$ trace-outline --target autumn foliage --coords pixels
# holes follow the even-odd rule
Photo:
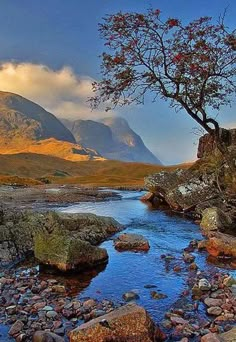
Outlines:
[[[152,96],[154,101],[159,98],[168,100],[171,106],[177,109],[183,109],[208,132],[212,134],[217,134],[219,127],[217,122],[214,118],[209,116],[209,109],[217,114],[222,106],[230,104],[236,89],[235,79],[236,67],[236,39],[235,32],[229,32],[222,17],[215,24],[210,17],[202,17],[187,24],[183,24],[178,18],[161,19],[161,13],[159,9],[153,9],[143,13],[120,13],[106,16],[99,27],[101,36],[105,41],[105,47],[103,52],[101,69],[103,77],[101,81],[94,84],[95,95],[91,100],[93,107],[97,107],[100,102],[110,103],[107,109],[114,106],[135,103],[143,103],[147,93]]]

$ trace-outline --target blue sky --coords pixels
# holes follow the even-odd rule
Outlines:
[[[76,0],[43,0],[39,1],[27,0],[0,0],[0,62],[29,63],[34,65],[42,64],[55,71],[60,70],[66,66],[71,67],[75,75],[90,77],[94,79],[99,79],[99,67],[100,61],[98,57],[103,50],[103,43],[99,38],[97,27],[104,15],[114,13],[120,10],[125,11],[143,11],[150,7],[159,8],[165,17],[180,17],[184,22],[198,17],[207,15],[216,18],[228,7],[226,18],[226,22],[230,28],[234,28],[236,15],[236,0],[200,0],[196,1],[186,0],[155,1],[129,0],[88,0],[84,1]],[[193,159],[195,154],[197,138],[191,131],[197,125],[183,113],[176,113],[165,103],[159,101],[154,104],[150,103],[137,107],[130,107],[120,110],[118,114],[125,116],[136,131],[140,134],[147,145],[165,163],[174,163]],[[231,108],[223,108],[219,119],[226,124],[236,123],[235,105]],[[41,105],[45,105],[42,93],[39,99]],[[0,81],[0,90],[11,90],[11,88],[3,89]],[[22,86],[22,95],[28,95],[24,92]],[[16,90],[13,86],[12,91]]]

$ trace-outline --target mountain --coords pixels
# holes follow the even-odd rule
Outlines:
[[[54,156],[68,160],[75,161],[100,160],[105,160],[97,151],[83,147],[77,144],[73,135],[54,115],[48,112],[40,106],[29,100],[16,94],[0,91],[0,154],[34,153]]]
[[[75,138],[76,142],[87,148],[95,149],[103,156],[108,159],[137,162],[141,162],[155,164],[161,164],[160,160],[145,146],[140,136],[135,133],[129,126],[128,122],[124,118],[118,117],[109,118],[103,119],[102,122],[98,122],[91,120],[77,120],[73,122],[68,120],[62,120],[65,126],[71,131]]]
[[[11,93],[0,91],[0,142],[3,142],[4,144],[18,142],[18,141],[39,140],[53,138],[63,141],[68,141],[75,144],[75,139],[70,131],[52,114],[43,109],[42,107],[27,99],[18,95]]]

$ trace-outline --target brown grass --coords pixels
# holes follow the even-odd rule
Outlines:
[[[152,173],[159,172],[162,170],[172,170],[178,168],[187,168],[192,164],[184,164],[167,167],[163,166],[139,163],[132,163],[108,160],[102,161],[88,161],[74,162],[50,156],[30,153],[20,153],[22,154],[0,155],[0,179],[0,183],[6,182],[5,176],[16,176],[29,179],[38,179],[44,177],[48,179],[53,183],[60,184],[74,183],[98,186],[126,186],[131,185],[142,186],[144,177]]]

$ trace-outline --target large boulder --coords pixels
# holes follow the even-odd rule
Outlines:
[[[88,242],[72,236],[70,234],[63,232],[59,230],[50,234],[40,233],[35,236],[35,241],[34,252],[35,256],[40,262],[42,264],[51,266],[61,271],[75,271],[79,272],[87,269],[95,267],[101,264],[106,263],[108,259],[108,255],[106,250],[92,245]]]
[[[202,219],[200,225],[206,235],[208,235],[213,231],[227,231],[227,228],[230,229],[233,223],[231,217],[225,213],[219,208],[215,207],[211,207],[213,208],[208,208],[203,211],[202,215]]]
[[[58,213],[51,211],[47,212],[17,211],[10,211],[6,209],[3,209],[3,214],[1,210],[0,233],[0,263],[7,263],[23,257],[30,252],[32,253],[34,248],[34,240],[35,236],[47,234],[51,234],[55,231],[68,232],[69,235],[93,245],[97,245],[115,233],[121,230],[121,225],[112,218],[99,216],[92,214],[70,214]]]
[[[125,233],[120,235],[114,240],[114,244],[115,248],[119,251],[148,251],[150,248],[149,242],[141,235],[135,234],[129,234]]]
[[[199,140],[197,155],[198,158],[202,158],[208,155],[209,154],[213,153],[216,148],[216,144],[213,136],[209,134],[204,134]],[[236,145],[236,129],[232,129],[228,130],[226,129],[222,129],[220,130],[220,134],[222,141],[226,144],[224,145],[229,146]]]
[[[92,320],[87,323],[81,325],[70,333],[70,342],[95,342],[114,341],[137,342],[154,342],[157,331],[154,323],[145,310],[145,309],[135,304],[128,304],[122,307],[121,307],[114,311],[103,316]]]
[[[206,248],[209,254],[215,257],[225,256],[229,257],[236,258],[236,237],[230,235],[217,232],[213,235],[215,236],[210,237],[206,244]]]

